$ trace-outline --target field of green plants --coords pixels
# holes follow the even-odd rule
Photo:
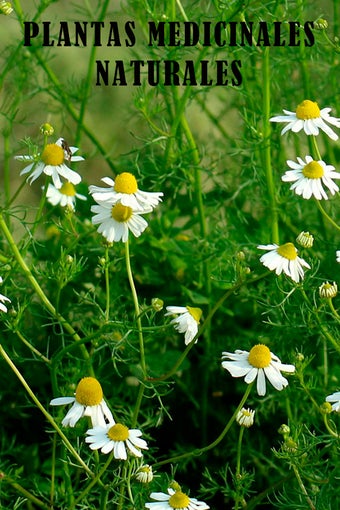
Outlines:
[[[0,161],[0,371],[0,510],[125,510],[284,509],[337,510],[340,505],[340,334],[339,330],[340,238],[339,208],[340,156],[340,6],[337,1],[259,0],[132,0],[116,1],[0,0]]]

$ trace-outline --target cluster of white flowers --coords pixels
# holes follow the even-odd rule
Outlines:
[[[340,179],[340,173],[335,171],[334,166],[326,164],[323,160],[316,161],[308,154],[305,159],[298,157],[296,162],[288,159],[287,164],[290,169],[282,177],[283,182],[293,182],[290,188],[298,195],[306,199],[310,199],[313,195],[317,200],[328,199],[324,186],[329,190],[332,195],[339,191],[339,187],[334,183],[333,179]],[[330,116],[331,108],[326,108],[320,109],[317,103],[310,100],[305,100],[298,105],[295,112],[284,110],[285,115],[274,116],[270,120],[273,122],[282,122],[287,124],[281,131],[282,135],[290,130],[295,133],[304,130],[305,134],[310,135],[317,136],[321,130],[325,133],[333,140],[337,140],[338,136],[328,124],[340,128],[340,119]]]
[[[116,459],[127,460],[128,453],[136,457],[142,457],[142,450],[148,449],[146,441],[141,438],[142,432],[137,429],[133,429],[129,430],[124,424],[116,423],[110,410],[103,396],[103,390],[98,380],[93,377],[85,377],[81,379],[76,388],[75,395],[71,397],[61,397],[52,399],[50,405],[56,406],[68,404],[73,404],[62,421],[62,426],[67,426],[74,427],[79,420],[85,416],[90,417],[93,426],[86,433],[87,436],[85,440],[89,445],[92,450],[100,449],[102,453],[106,454],[112,451]]]
[[[92,219],[92,223],[99,226],[97,231],[103,235],[109,243],[121,241],[125,243],[128,239],[129,231],[137,238],[144,232],[148,224],[142,215],[149,213],[157,206],[163,196],[163,192],[146,192],[138,189],[137,181],[133,174],[128,172],[124,172],[116,176],[115,181],[108,177],[103,178],[102,181],[109,186],[105,188],[91,185],[89,188],[90,193],[97,204],[91,207],[91,211],[95,214]]]
[[[21,171],[20,175],[29,174],[27,180],[30,184],[40,177],[43,173],[48,176],[51,176],[53,184],[49,183],[46,196],[49,202],[54,206],[59,205],[63,207],[68,207],[73,210],[75,206],[76,197],[81,200],[86,200],[86,197],[76,192],[75,186],[81,182],[81,176],[76,172],[70,169],[65,162],[71,163],[84,160],[82,156],[73,155],[78,151],[78,147],[69,146],[64,138],[59,138],[55,143],[47,144],[41,153],[30,155],[15,156],[15,159],[30,163]],[[60,179],[63,178],[64,182]]]

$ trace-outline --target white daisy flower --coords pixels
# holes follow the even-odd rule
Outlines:
[[[90,429],[86,432],[87,436],[85,440],[89,445],[92,450],[96,450],[100,449],[102,453],[107,454],[113,451],[116,459],[126,460],[128,452],[137,457],[142,457],[141,449],[148,449],[146,441],[141,438],[142,432],[137,429],[129,429],[124,424],[112,422],[104,426],[97,426],[92,429]]]
[[[67,426],[74,427],[78,420],[84,416],[89,416],[91,419],[93,427],[99,426],[106,427],[106,421],[111,422],[114,420],[111,412],[103,397],[103,393],[102,388],[98,380],[92,377],[85,377],[81,379],[76,388],[75,397],[60,397],[51,400],[50,405],[63,405],[73,403],[73,405],[62,421],[62,426]]]
[[[319,296],[322,298],[331,299],[337,296],[338,290],[337,283],[333,281],[333,284],[331,284],[327,281],[322,284],[319,288]]]
[[[65,161],[69,162],[82,161],[84,158],[80,156],[75,156],[73,155],[79,148],[68,146],[63,138],[59,138],[54,144],[47,144],[41,154],[31,155],[16,156],[15,159],[26,162],[30,162],[30,164],[21,171],[20,175],[30,173],[27,180],[30,184],[36,180],[42,173],[52,177],[54,186],[59,189],[62,185],[60,178],[60,176],[76,186],[81,180],[81,176],[66,165]]]
[[[69,182],[65,182],[58,190],[53,184],[50,183],[47,190],[46,197],[49,203],[50,203],[54,206],[60,205],[62,207],[67,207],[74,210],[75,206],[76,198],[82,200],[87,200],[87,197],[76,192],[75,188],[73,184]]]
[[[144,231],[148,225],[147,221],[140,215],[151,212],[152,208],[142,211],[136,212],[130,207],[123,205],[118,202],[114,204],[109,201],[104,201],[91,207],[91,212],[96,213],[91,222],[95,225],[99,224],[97,231],[103,235],[109,243],[121,241],[125,243],[128,239],[129,229],[135,237],[139,237]]]
[[[305,161],[301,158],[297,157],[297,162],[290,160],[287,161],[288,166],[292,169],[287,171],[282,177],[282,181],[287,182],[293,182],[290,189],[295,191],[296,194],[301,196],[305,199],[309,199],[313,196],[319,200],[323,199],[327,200],[328,196],[324,190],[323,186],[328,188],[333,196],[340,188],[334,183],[332,179],[340,179],[340,173],[336,172],[334,166],[328,165],[323,161],[314,161],[311,156],[306,156]]]
[[[304,278],[304,272],[303,267],[310,269],[310,265],[303,259],[297,256],[298,252],[293,243],[288,242],[280,246],[276,244],[262,245],[257,246],[258,249],[264,250],[268,250],[268,252],[261,256],[260,260],[264,266],[271,270],[275,270],[276,275],[280,275],[282,271],[294,281],[298,283],[302,279]]]
[[[110,188],[105,188],[91,185],[89,188],[91,194],[96,202],[109,201],[114,204],[118,202],[135,210],[144,211],[144,210],[148,212],[150,207],[153,209],[162,200],[163,192],[146,192],[138,189],[137,179],[130,172],[124,172],[116,176],[115,181],[108,177],[101,179]]]
[[[225,352],[222,353],[222,367],[229,371],[232,377],[245,377],[245,382],[250,385],[257,377],[257,394],[263,397],[266,393],[266,376],[274,388],[280,391],[288,385],[288,381],[282,376],[281,371],[292,373],[295,371],[295,366],[288,364],[282,364],[279,358],[271,352],[267,346],[262,344],[257,344],[250,351],[236,350],[235,353]]]
[[[337,250],[336,253],[336,262],[339,263],[340,263],[340,250]]]
[[[328,402],[332,403],[332,410],[335,412],[340,413],[340,392],[336,392],[326,397],[326,402]]]
[[[317,136],[320,129],[326,133],[332,140],[338,140],[338,135],[327,125],[330,124],[340,128],[340,119],[328,115],[332,108],[324,108],[320,111],[318,104],[310,100],[305,100],[298,105],[295,112],[284,110],[285,115],[271,117],[270,122],[283,122],[288,124],[281,130],[281,136],[289,130],[293,132],[298,132],[303,129],[306,134]]]
[[[145,504],[145,508],[156,510],[170,510],[174,509],[187,510],[205,510],[210,508],[206,503],[199,501],[195,498],[191,498],[180,490],[175,490],[171,488],[168,488],[168,494],[160,492],[154,492],[150,494],[150,497],[155,500],[155,502],[147,503]]]
[[[188,306],[184,307],[178,306],[167,306],[166,308],[167,312],[165,316],[173,315],[174,314],[179,314],[169,323],[174,325],[175,329],[180,333],[185,333],[185,344],[188,345],[194,338],[197,335],[199,322],[202,314],[202,310],[200,308],[196,308]]]
[[[0,295],[0,310],[6,313],[7,313],[8,310],[5,304],[3,303],[7,302],[11,303],[11,300],[7,297],[1,294]],[[1,276],[0,279],[0,285],[3,281],[2,277]]]
[[[153,476],[153,471],[151,466],[147,464],[146,464],[139,467],[135,474],[136,479],[140,482],[146,484],[146,483],[150,483],[153,479],[154,475]]]
[[[254,421],[255,410],[247,409],[243,408],[237,413],[236,418],[236,420],[239,425],[243,427],[249,428],[253,425]]]

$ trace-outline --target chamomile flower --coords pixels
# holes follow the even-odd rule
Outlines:
[[[338,290],[337,284],[338,283],[334,282],[332,284],[327,281],[322,284],[319,288],[319,294],[320,298],[329,299],[331,299],[337,296]]]
[[[80,156],[74,156],[74,154],[79,148],[68,146],[63,138],[59,138],[55,143],[47,144],[41,154],[31,155],[16,156],[15,159],[30,163],[21,171],[20,175],[29,174],[27,180],[30,184],[36,180],[42,173],[52,177],[54,186],[59,189],[62,185],[60,178],[60,176],[76,186],[81,180],[81,176],[66,165],[64,161],[71,162],[82,161],[84,158]]]
[[[314,242],[314,238],[313,235],[308,232],[306,232],[302,231],[297,237],[296,240],[298,244],[304,248],[310,248],[312,247]]]
[[[340,263],[340,250],[337,250],[336,253],[336,262],[339,263]]]
[[[133,174],[128,172],[124,172],[116,176],[115,181],[108,177],[103,177],[102,181],[110,187],[106,188],[91,185],[89,188],[91,194],[96,202],[100,202],[108,200],[113,204],[118,202],[135,210],[144,210],[148,212],[150,208],[154,208],[162,200],[163,192],[146,192],[138,189],[137,181]]]
[[[336,392],[326,397],[326,402],[328,402],[332,403],[332,410],[335,412],[340,413],[340,392]]]
[[[313,196],[319,200],[323,199],[327,200],[328,198],[323,186],[326,186],[333,196],[340,189],[333,181],[333,179],[340,179],[340,173],[335,171],[335,167],[331,165],[327,165],[323,160],[316,161],[310,156],[306,156],[305,161],[301,158],[297,156],[297,162],[290,160],[287,161],[287,165],[292,169],[287,171],[282,177],[282,181],[287,182],[293,182],[290,189],[294,191],[297,195],[301,196],[305,199],[309,199]]]
[[[127,460],[127,453],[129,453],[137,457],[142,457],[141,449],[148,449],[146,441],[141,438],[142,432],[137,429],[128,429],[128,427],[120,423],[116,423],[113,421],[104,426],[97,426],[91,429],[86,432],[87,436],[85,440],[89,445],[92,450],[96,450],[100,449],[102,453],[106,454],[113,451],[115,459]]]
[[[247,428],[251,427],[253,425],[254,421],[255,410],[254,410],[243,408],[237,413],[236,418],[236,422],[241,426]]]
[[[257,394],[263,397],[266,393],[266,376],[274,388],[280,391],[288,385],[288,380],[282,376],[281,371],[292,373],[295,371],[295,366],[288,364],[282,364],[279,358],[269,350],[268,346],[261,344],[256,344],[250,351],[236,350],[235,353],[225,352],[222,353],[222,367],[230,372],[233,377],[245,377],[245,382],[250,385],[257,377]]]
[[[179,315],[173,319],[169,322],[174,325],[175,329],[180,333],[185,333],[185,344],[187,345],[193,340],[196,335],[198,331],[198,327],[202,312],[201,308],[196,308],[188,306],[184,307],[178,306],[167,306],[166,308],[167,312],[165,316],[176,314]]]
[[[297,107],[295,112],[284,110],[283,111],[285,115],[275,116],[270,119],[271,122],[283,122],[288,124],[281,130],[281,135],[290,130],[293,132],[298,132],[302,130],[302,128],[307,135],[318,135],[320,129],[326,133],[331,139],[336,140],[338,139],[338,135],[330,128],[328,124],[332,125],[339,128],[340,126],[340,119],[329,115],[331,108],[326,108],[320,109],[317,103],[310,100],[303,100]]]
[[[1,294],[0,295],[0,310],[3,312],[7,313],[7,308],[5,304],[3,303],[8,302],[10,303],[12,301],[9,298]],[[1,276],[0,279],[0,285],[3,281],[2,277]]]
[[[108,406],[103,397],[103,393],[102,388],[98,380],[92,377],[83,377],[78,384],[74,397],[60,397],[51,400],[50,405],[63,405],[73,403],[73,405],[68,412],[62,421],[62,426],[67,426],[74,427],[78,420],[84,416],[89,416],[91,419],[93,427],[99,426],[106,427],[106,420],[111,423],[113,420],[113,416]]]
[[[168,494],[161,492],[154,492],[149,495],[156,502],[146,503],[144,507],[153,510],[171,510],[175,509],[182,510],[205,510],[210,508],[206,503],[199,501],[195,498],[192,498],[180,490],[175,490],[171,488],[167,488]]]
[[[310,265],[303,259],[297,256],[298,252],[293,243],[289,242],[281,245],[274,244],[264,245],[259,245],[257,248],[268,252],[261,256],[260,260],[264,266],[271,270],[275,270],[275,274],[279,275],[283,272],[293,280],[298,283],[302,279],[304,278],[304,272],[303,267],[310,269]]]
[[[150,483],[153,479],[154,475],[153,476],[153,471],[151,466],[147,464],[146,464],[139,467],[135,474],[135,478],[140,482],[146,484],[146,483]]]
[[[73,210],[75,206],[76,199],[85,200],[87,199],[87,197],[76,192],[74,185],[70,182],[65,182],[59,189],[50,183],[47,190],[46,197],[49,203],[50,203],[54,206],[60,205],[62,207],[67,207]]]
[[[129,231],[131,231],[135,237],[139,237],[144,231],[148,225],[147,221],[140,215],[151,212],[152,208],[142,211],[135,211],[130,207],[122,204],[118,202],[114,204],[109,201],[104,201],[91,207],[91,211],[96,214],[92,217],[92,222],[95,226],[99,224],[97,231],[103,235],[109,243],[121,241],[125,243],[128,239]]]

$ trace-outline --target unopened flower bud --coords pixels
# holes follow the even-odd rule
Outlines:
[[[326,19],[321,18],[316,21],[314,21],[313,26],[314,29],[319,30],[324,30],[328,28],[328,23]]]
[[[13,11],[13,9],[11,3],[6,1],[0,1],[0,13],[7,15],[11,14]]]
[[[164,301],[162,299],[158,298],[152,298],[151,303],[153,309],[157,312],[161,311],[163,309]]]
[[[54,134],[54,130],[53,125],[52,127],[49,123],[45,123],[40,126],[40,132],[45,136],[51,136]]]
[[[296,239],[297,243],[301,246],[305,248],[310,248],[313,246],[314,238],[309,232],[306,232],[302,231],[298,236]]]
[[[290,433],[290,427],[288,425],[284,424],[282,424],[278,430],[278,433],[282,435],[286,435]]]
[[[320,298],[332,299],[332,298],[336,297],[338,290],[336,282],[333,282],[333,284],[328,283],[330,282],[324,282],[319,288],[319,294]]]
[[[237,414],[236,419],[237,423],[241,426],[248,428],[252,426],[254,422],[254,420],[255,410],[248,409],[242,408]]]
[[[325,414],[330,414],[332,411],[332,406],[330,402],[325,402],[319,407],[321,414],[327,415]]]
[[[153,479],[153,474],[152,467],[147,464],[146,464],[138,468],[138,469],[135,476],[138,481],[142,483],[150,483]]]

